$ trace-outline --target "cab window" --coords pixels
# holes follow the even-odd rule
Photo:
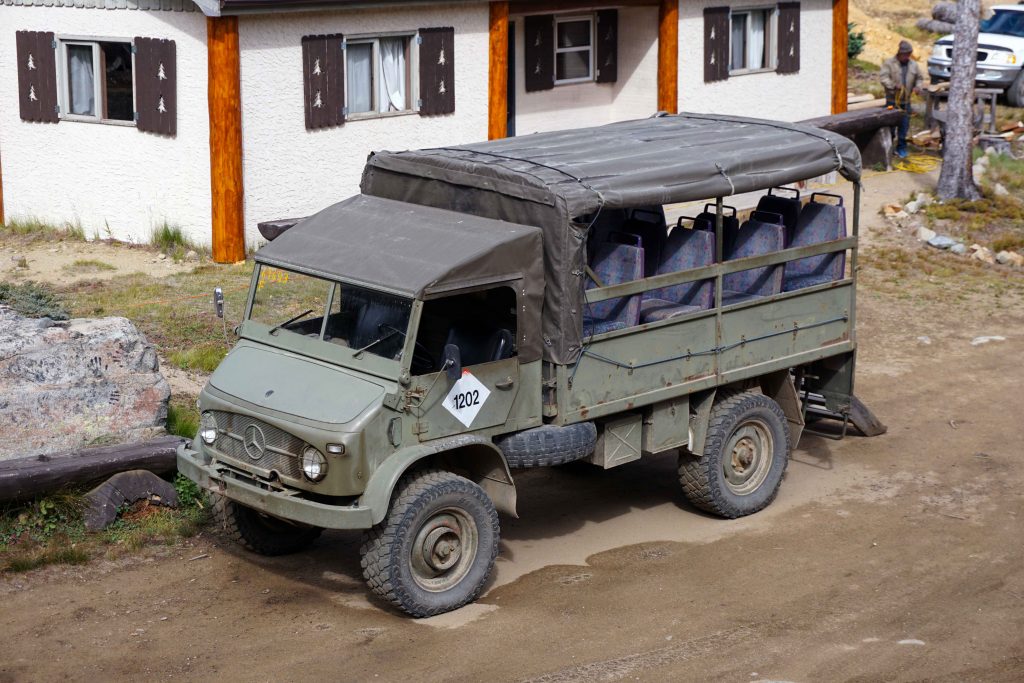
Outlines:
[[[516,340],[517,323],[515,291],[510,287],[504,286],[486,290],[464,293],[426,301],[423,307],[412,365],[413,375],[441,370],[445,346],[452,343],[459,348],[462,364],[465,367],[507,359],[517,355]]]

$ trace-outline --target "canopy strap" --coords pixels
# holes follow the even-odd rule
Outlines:
[[[721,175],[726,179],[729,184],[730,188],[730,196],[735,195],[736,193],[735,185],[721,164],[715,162],[715,165]]]

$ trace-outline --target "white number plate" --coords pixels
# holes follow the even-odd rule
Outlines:
[[[444,400],[444,407],[468,429],[491,393],[478,379],[467,370],[463,370],[462,376],[454,385]]]

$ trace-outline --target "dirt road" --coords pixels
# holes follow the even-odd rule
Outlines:
[[[647,459],[605,472],[582,466],[532,472],[520,477],[520,520],[504,518],[502,548],[493,582],[478,604],[423,622],[406,619],[368,597],[359,574],[356,533],[327,533],[309,553],[278,559],[258,558],[204,536],[187,546],[154,549],[142,558],[81,568],[51,568],[0,580],[0,681],[110,680],[395,681],[706,681],[1021,681],[1024,674],[1024,306],[996,292],[957,299],[880,285],[887,275],[867,268],[857,324],[861,349],[857,392],[891,428],[883,438],[834,441],[808,434],[795,452],[777,502],[763,513],[737,521],[714,520],[687,506],[677,485],[673,456]],[[972,345],[982,335],[1000,335],[1006,340]]]

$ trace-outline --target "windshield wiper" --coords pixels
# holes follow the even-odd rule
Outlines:
[[[310,309],[284,322],[274,326],[269,332],[269,334],[273,334],[279,329],[290,324],[299,320],[300,319],[305,317],[317,309]]]
[[[353,354],[352,358],[359,358],[363,352],[384,341],[398,334],[405,335],[402,331],[396,328],[386,324],[382,324],[379,328],[386,328],[390,331],[374,340],[368,344],[356,350]]]

